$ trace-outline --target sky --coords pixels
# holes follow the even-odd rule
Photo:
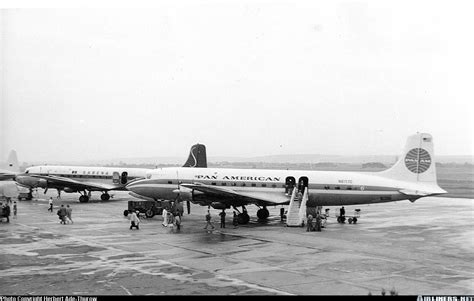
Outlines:
[[[17,8],[7,5],[0,11],[1,45],[0,158],[6,158],[10,149],[16,149],[20,161],[68,161],[157,156],[187,156],[190,146],[196,143],[206,144],[208,156],[254,156],[288,154],[379,155],[398,155],[403,148],[407,136],[421,131],[433,134],[436,155],[473,155],[474,135],[472,73],[474,69],[474,51],[472,5],[467,1],[289,1],[166,1],[143,7],[126,5],[96,7],[84,5],[79,7]]]

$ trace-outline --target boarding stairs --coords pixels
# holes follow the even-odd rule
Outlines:
[[[290,202],[287,214],[287,226],[298,227],[303,226],[306,222],[306,203],[308,199],[308,195],[307,188],[305,188],[303,193],[301,196],[297,191],[297,186],[293,190],[290,200]]]

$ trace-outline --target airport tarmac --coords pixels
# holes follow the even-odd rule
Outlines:
[[[273,216],[265,223],[257,222],[255,206],[248,206],[251,223],[232,229],[232,210],[227,210],[226,229],[219,229],[219,210],[211,209],[216,229],[211,233],[204,230],[206,207],[192,205],[191,214],[183,217],[182,229],[178,232],[162,226],[162,218],[142,219],[139,230],[129,230],[129,221],[122,215],[132,197],[126,192],[115,192],[112,200],[77,203],[77,194],[63,194],[61,201],[55,201],[55,212],[49,214],[47,198],[56,196],[54,191],[44,195],[41,191],[39,200],[18,202],[18,216],[9,223],[0,222],[0,294],[65,295],[125,295],[172,294],[189,295],[212,294],[250,294],[271,295],[278,294],[319,295],[380,295],[382,290],[394,290],[400,295],[474,295],[474,199],[426,198],[412,203],[405,201],[390,203],[345,207],[348,215],[356,208],[362,209],[358,224],[338,224],[334,217],[337,207],[330,207],[331,218],[322,232],[306,232],[305,228],[286,227],[279,219],[279,207],[269,208]],[[74,224],[61,225],[56,214],[57,206],[62,203],[72,205]],[[93,194],[93,198],[98,199],[100,194]]]

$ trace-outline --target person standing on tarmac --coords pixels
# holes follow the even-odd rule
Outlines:
[[[130,216],[131,225],[130,226],[130,230],[132,230],[132,228],[137,228],[135,229],[139,230],[139,225],[140,221],[135,211],[132,211],[131,215]]]
[[[13,218],[17,219],[16,218],[17,214],[17,203],[18,202],[14,201],[13,206],[13,214],[14,212]]]
[[[10,213],[11,213],[9,204],[7,203],[9,202],[6,202],[4,210],[5,216],[7,220],[7,223],[11,222],[9,220]]]
[[[305,231],[309,232],[312,231],[312,225],[313,217],[310,213],[310,215],[308,215],[307,220],[307,230]]]
[[[162,215],[163,219],[162,226],[167,227],[168,225],[168,215],[167,217],[168,212],[166,208],[163,208]]]
[[[72,223],[74,223],[72,219],[72,209],[68,203],[66,210],[66,212],[67,220],[71,222]]]
[[[210,226],[211,226],[213,231],[214,227],[215,228],[211,221],[211,215],[209,210],[208,209],[206,216],[206,225],[204,229],[206,229],[207,231],[209,225]]]
[[[219,213],[220,218],[221,222],[220,224],[220,228],[225,228],[225,218],[226,214],[224,208],[221,213]]]
[[[319,212],[317,212],[316,217],[316,231],[321,232],[321,227],[322,221],[321,216]]]
[[[58,215],[60,219],[60,223],[62,224],[66,224],[66,220],[67,212],[65,206],[64,208],[64,204],[63,203],[58,211]]]
[[[52,197],[50,197],[49,201],[49,205],[48,212],[49,210],[52,214],[53,212],[53,201]]]
[[[238,227],[238,217],[235,211],[233,213],[233,219],[232,224],[233,222],[234,229]]]

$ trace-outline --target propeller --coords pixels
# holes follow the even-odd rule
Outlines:
[[[182,202],[181,195],[181,189],[180,185],[181,181],[179,180],[179,176],[178,171],[176,171],[177,177],[177,184],[178,188],[176,192],[178,194],[176,200],[178,202]],[[191,208],[190,201],[188,200],[186,200],[187,212],[187,214],[190,214]]]

